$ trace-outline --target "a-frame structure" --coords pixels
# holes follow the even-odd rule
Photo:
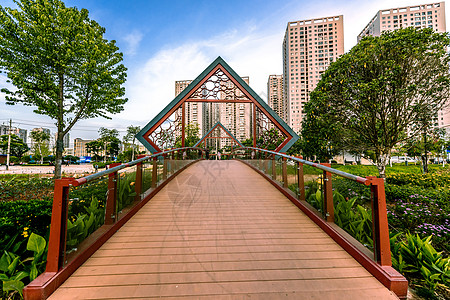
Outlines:
[[[163,150],[165,142],[169,139],[173,139],[177,134],[181,136],[182,145],[184,147],[186,122],[186,104],[190,102],[207,103],[231,103],[250,104],[252,108],[251,116],[252,120],[251,136],[253,140],[253,145],[256,146],[256,139],[268,130],[276,129],[283,138],[283,142],[274,150],[280,152],[286,152],[295,142],[299,137],[249,86],[221,57],[218,57],[193,81],[136,135],[137,139],[152,153],[157,153]]]
[[[244,147],[242,143],[238,140],[236,138],[232,133],[228,130],[219,122],[217,122],[194,146],[195,147],[201,147],[202,143],[205,142],[205,148],[206,146],[206,139],[228,138],[230,139],[240,147]],[[227,136],[228,137],[223,137],[221,136],[217,137],[212,135],[215,130],[216,129],[220,129],[220,128],[224,131]]]

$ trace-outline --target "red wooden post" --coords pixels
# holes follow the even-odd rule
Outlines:
[[[181,127],[182,135],[182,146],[180,147],[185,147],[185,104],[187,103],[183,102],[182,105],[182,129]]]
[[[58,272],[63,267],[65,259],[67,229],[68,207],[68,201],[69,187],[74,179],[72,178],[55,179],[54,198],[52,208],[51,222],[49,240],[47,257],[46,272]]]
[[[286,188],[288,188],[288,184],[287,171],[287,159],[284,157],[283,156],[282,173],[283,187]]]
[[[252,121],[253,125],[253,147],[256,147],[256,105],[253,104],[253,123]]]
[[[330,222],[334,222],[334,205],[333,201],[332,184],[332,174],[329,172],[324,171],[323,173],[324,187],[324,203],[323,208],[324,206],[325,217],[326,221]],[[331,167],[331,163],[323,163],[320,165],[323,165],[327,167]]]
[[[137,201],[141,200],[141,196],[143,184],[143,181],[142,162],[141,162],[136,165],[136,171],[135,190],[136,194],[135,199],[135,201]],[[140,155],[136,158],[139,159],[145,157],[145,155]]]
[[[372,215],[373,225],[374,256],[376,261],[383,266],[392,266],[388,223],[386,203],[384,183],[384,178],[371,177],[366,177],[371,180]]]
[[[151,186],[152,188],[156,188],[157,182],[157,167],[158,169],[157,161],[157,157],[155,157],[153,158],[152,175],[152,181]]]
[[[108,185],[108,191],[106,203],[105,208],[105,225],[111,225],[115,223],[116,219],[116,213],[117,191],[117,181],[118,179],[117,172],[113,172],[108,175],[109,176]],[[119,165],[121,164],[119,163],[113,163],[108,166],[109,170],[110,169]]]
[[[297,166],[298,172],[297,176],[298,190],[298,199],[304,201],[306,201],[305,189],[304,182],[304,177],[303,164],[299,162],[297,162]]]

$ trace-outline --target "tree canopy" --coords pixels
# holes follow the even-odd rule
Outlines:
[[[185,147],[191,147],[193,146],[200,140],[199,135],[200,130],[199,125],[199,124],[195,122],[191,122],[185,126]],[[176,138],[175,144],[175,148],[181,148],[182,144],[182,137],[180,136]]]
[[[13,134],[12,136],[11,134],[10,153],[11,155],[16,157],[20,159],[29,149],[29,148],[26,143],[24,143],[22,139],[20,139],[18,135]],[[1,136],[0,137],[0,149],[5,153],[7,153],[8,145],[8,135],[3,135]]]
[[[50,154],[49,143],[50,139],[50,135],[44,131],[38,130],[32,130],[30,134],[31,138],[33,142],[32,150],[33,150],[35,156],[40,157],[41,163],[42,164],[43,163],[43,159],[44,157],[49,155]]]
[[[127,132],[125,136],[123,138],[124,143],[129,144],[131,147],[132,152],[131,159],[132,160],[134,160],[136,149],[135,140],[136,142],[136,134],[140,132],[141,129],[140,126],[133,126],[131,125],[127,127]]]
[[[125,91],[122,86],[126,79],[126,69],[121,62],[123,58],[114,41],[107,41],[104,37],[105,29],[96,22],[90,19],[87,9],[78,10],[74,7],[66,7],[61,0],[13,0],[18,9],[0,6],[0,70],[5,72],[14,89],[1,89],[6,95],[7,104],[22,104],[34,107],[34,112],[48,116],[54,120],[57,128],[55,177],[60,178],[64,137],[78,120],[97,117],[111,118],[108,115],[122,111],[127,99],[123,97]]]
[[[311,97],[311,107],[320,108],[320,115],[312,108],[308,113],[304,125],[318,118],[315,126],[320,128],[329,127],[330,132],[339,134],[329,136],[331,142],[340,142],[343,148],[363,153],[369,151],[374,153],[375,160],[381,177],[385,177],[385,167],[392,149],[396,144],[420,133],[423,129],[423,120],[434,116],[445,104],[449,96],[450,87],[449,56],[447,49],[450,39],[447,33],[436,33],[429,29],[418,30],[413,28],[406,28],[394,31],[385,32],[379,37],[368,36],[363,39],[346,54],[330,65],[326,71],[322,74],[322,78]],[[318,134],[322,134],[319,129]]]
[[[117,156],[119,152],[120,148],[120,143],[121,143],[118,137],[119,136],[119,132],[115,129],[109,129],[104,127],[100,127],[99,132],[100,138],[99,140],[103,143],[105,151],[105,160],[106,162],[106,157],[107,155],[112,156]]]

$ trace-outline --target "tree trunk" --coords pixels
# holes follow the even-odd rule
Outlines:
[[[422,157],[423,173],[428,173],[428,163],[427,146],[427,134],[426,129],[423,133],[424,143],[424,155],[423,153]]]
[[[56,145],[55,162],[55,172],[54,177],[55,179],[59,179],[61,178],[62,170],[62,159],[63,155],[64,147],[63,143],[64,133],[58,130],[57,135]]]
[[[40,164],[42,165],[43,163],[43,159],[42,146],[43,145],[39,144],[39,151],[41,158]]]
[[[63,141],[64,135],[64,122],[63,118],[64,104],[64,75],[60,73],[59,78],[58,113],[57,130],[56,147],[55,160],[54,179],[61,179],[62,167],[62,156],[64,149]]]
[[[377,154],[376,159],[376,163],[380,178],[386,178],[385,169],[386,171],[386,166],[388,162],[390,156],[389,154],[385,154],[381,153],[383,154]]]

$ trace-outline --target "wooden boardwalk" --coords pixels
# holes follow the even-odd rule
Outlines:
[[[237,161],[201,161],[188,168],[167,185],[87,261],[52,295],[49,299],[147,299],[163,297],[177,299],[183,298],[202,299],[286,299],[399,299],[380,283],[274,187],[250,168]]]

